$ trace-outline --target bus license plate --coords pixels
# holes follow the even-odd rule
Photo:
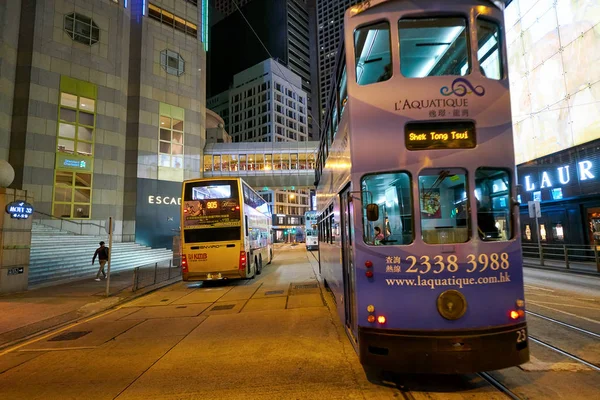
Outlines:
[[[221,273],[214,274],[208,273],[207,275],[207,279],[220,279],[222,278]]]

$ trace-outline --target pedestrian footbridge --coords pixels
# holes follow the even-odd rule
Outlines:
[[[304,142],[255,142],[233,143],[210,143],[205,146],[203,163],[204,177],[217,177],[224,176],[241,177],[250,185],[255,188],[266,187],[278,187],[313,188],[315,179],[315,167],[319,141],[306,141]]]

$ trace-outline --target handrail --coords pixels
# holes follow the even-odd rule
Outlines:
[[[36,210],[34,210],[34,214],[38,214],[56,220],[60,220],[60,230],[66,230],[72,233],[83,235],[83,226],[90,226],[99,228],[98,231],[98,235],[102,231],[106,229],[105,226],[96,223],[79,220],[72,220],[59,217]],[[73,224],[79,227],[79,231],[75,231],[64,226],[64,223],[68,223]],[[44,224],[43,221],[48,219],[38,218],[40,224],[51,226],[53,225]]]

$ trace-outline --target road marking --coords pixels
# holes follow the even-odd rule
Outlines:
[[[535,290],[539,290],[543,291],[552,292],[553,294],[554,290],[544,288],[531,285],[529,285],[525,284],[524,287],[529,288],[531,288]]]
[[[535,305],[555,311],[561,313],[578,318],[588,321],[593,323],[600,324],[600,321],[581,316],[568,312],[551,307],[540,304],[538,304],[534,301],[529,300],[529,303],[535,304]]]
[[[529,301],[530,303],[539,304],[546,304],[553,305],[566,306],[585,309],[596,310],[600,311],[600,307],[593,307],[574,305],[573,304],[559,303],[549,302],[536,300],[534,301]]]
[[[120,305],[119,307],[103,312],[99,314],[83,320],[72,323],[64,327],[57,330],[52,331],[39,337],[29,340],[0,352],[0,357],[1,357],[9,353],[24,347],[60,333],[79,325],[93,320],[104,316],[112,313],[122,308]]]

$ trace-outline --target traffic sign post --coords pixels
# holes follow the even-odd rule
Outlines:
[[[114,222],[112,217],[109,217],[106,226],[105,224],[105,229],[109,236],[109,244],[108,248],[109,248],[107,266],[106,291],[106,297],[110,296],[109,295],[110,281],[110,271],[112,255],[112,240],[114,229]]]
[[[538,249],[540,257],[540,265],[544,267],[544,257],[540,237],[539,219],[541,216],[541,207],[539,201],[528,201],[528,209],[530,218],[535,218],[536,226],[536,234],[538,245]]]

